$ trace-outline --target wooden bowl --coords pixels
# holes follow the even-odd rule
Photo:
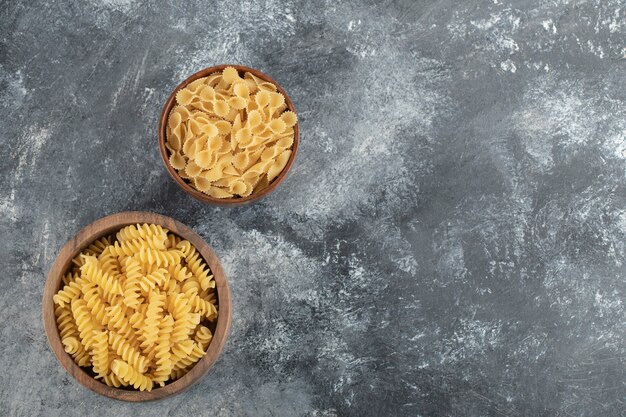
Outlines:
[[[225,344],[231,321],[231,300],[225,274],[214,252],[200,236],[183,224],[168,217],[148,212],[122,212],[98,220],[83,229],[62,248],[51,268],[45,285],[42,305],[44,326],[50,346],[61,364],[71,375],[83,385],[95,392],[115,399],[134,402],[148,401],[163,398],[180,392],[198,381],[217,360]],[[125,226],[138,223],[153,223],[166,228],[181,237],[190,241],[208,264],[214,276],[219,309],[219,313],[213,338],[206,353],[187,374],[181,378],[162,387],[156,388],[149,392],[110,387],[96,379],[83,368],[79,367],[64,349],[59,334],[54,312],[53,296],[63,285],[62,278],[65,272],[69,269],[72,259],[96,239],[113,234]]]
[[[294,105],[286,91],[275,81],[267,75],[255,69],[238,65],[219,65],[204,69],[192,75],[186,79],[175,88],[164,105],[159,122],[158,131],[158,140],[160,152],[163,162],[169,174],[182,189],[193,197],[203,202],[221,206],[238,206],[248,204],[259,200],[271,193],[283,182],[295,161],[299,143],[299,121],[294,127],[294,141],[291,155],[284,169],[273,181],[270,185],[256,194],[251,195],[247,197],[222,199],[212,197],[197,190],[184,180],[169,163],[169,152],[165,145],[166,141],[166,130],[168,117],[175,104],[176,93],[190,83],[199,78],[205,77],[217,71],[221,71],[227,67],[232,67],[236,69],[242,77],[245,72],[249,72],[256,76],[277,86],[277,91],[284,95],[288,110],[296,113]]]

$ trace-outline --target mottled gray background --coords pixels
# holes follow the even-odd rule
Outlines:
[[[436,0],[371,2],[247,1],[6,1],[0,1],[0,230],[0,318],[0,415],[17,416],[118,415],[125,416],[610,416],[624,415],[626,396],[624,281],[626,270],[626,10],[623,0],[475,1]],[[168,400],[135,406],[103,398],[83,388],[64,372],[49,349],[42,327],[40,304],[45,277],[60,247],[82,227],[100,217],[127,209],[160,212],[190,225],[214,246],[228,274],[235,303],[231,339],[219,363],[192,389]],[[301,115],[301,150],[290,177],[272,196],[259,204],[237,209],[213,208],[188,198],[167,175],[156,149],[156,126],[161,107],[173,87],[194,71],[219,63],[238,63],[266,71],[287,89]]]

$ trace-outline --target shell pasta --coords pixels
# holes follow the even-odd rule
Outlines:
[[[193,245],[159,226],[150,224],[124,226],[117,234],[96,241],[75,258],[63,281],[63,287],[53,296],[57,325],[64,350],[79,366],[90,368],[95,378],[110,386],[132,388],[149,391],[181,377],[203,357],[210,345],[213,335],[210,329],[219,314],[215,284],[210,268]]]
[[[166,146],[169,152],[169,164],[197,190],[215,198],[228,198],[247,197],[264,189],[284,170],[291,156],[295,135],[294,127],[298,122],[296,114],[288,109],[284,97],[273,83],[267,82],[246,71],[243,76],[234,68],[228,67],[221,71],[194,81],[176,93],[176,104],[169,114],[166,129]]]

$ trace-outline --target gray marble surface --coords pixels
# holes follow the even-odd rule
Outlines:
[[[275,1],[185,2],[5,0],[0,2],[0,259],[1,265],[0,416],[114,415],[119,416],[624,416],[626,397],[624,282],[626,270],[626,11],[623,0],[518,0],[341,2]],[[230,341],[218,365],[190,391],[163,401],[137,405],[113,401],[86,390],[64,372],[50,351],[41,325],[41,298],[46,274],[61,246],[78,230],[99,217],[125,210],[146,210],[166,214],[194,228],[216,249],[229,277],[235,306]],[[270,198],[249,207],[222,210],[191,200],[167,175],[156,148],[156,126],[161,107],[173,87],[192,72],[218,63],[236,63],[262,69],[289,91],[301,118],[301,152],[289,178]]]

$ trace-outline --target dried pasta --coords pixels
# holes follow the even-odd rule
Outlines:
[[[169,164],[193,187],[203,193],[219,199],[244,197],[257,193],[269,185],[285,168],[291,156],[297,120],[296,114],[287,109],[284,96],[278,92],[276,85],[263,80],[248,72],[241,75],[235,68],[228,67],[224,70],[196,80],[176,93],[176,104],[170,113],[166,128],[166,146],[169,151]]]
[[[145,224],[125,226],[115,235],[96,241],[75,258],[69,272],[63,277],[63,287],[53,296],[57,324],[64,349],[79,366],[90,368],[95,378],[112,387],[129,387],[150,391],[155,386],[162,386],[181,377],[206,353],[213,336],[210,329],[219,314],[216,301],[215,284],[211,270],[192,244],[158,225]],[[185,108],[179,106],[170,124],[177,125],[190,118]],[[239,88],[241,94],[246,92]]]

